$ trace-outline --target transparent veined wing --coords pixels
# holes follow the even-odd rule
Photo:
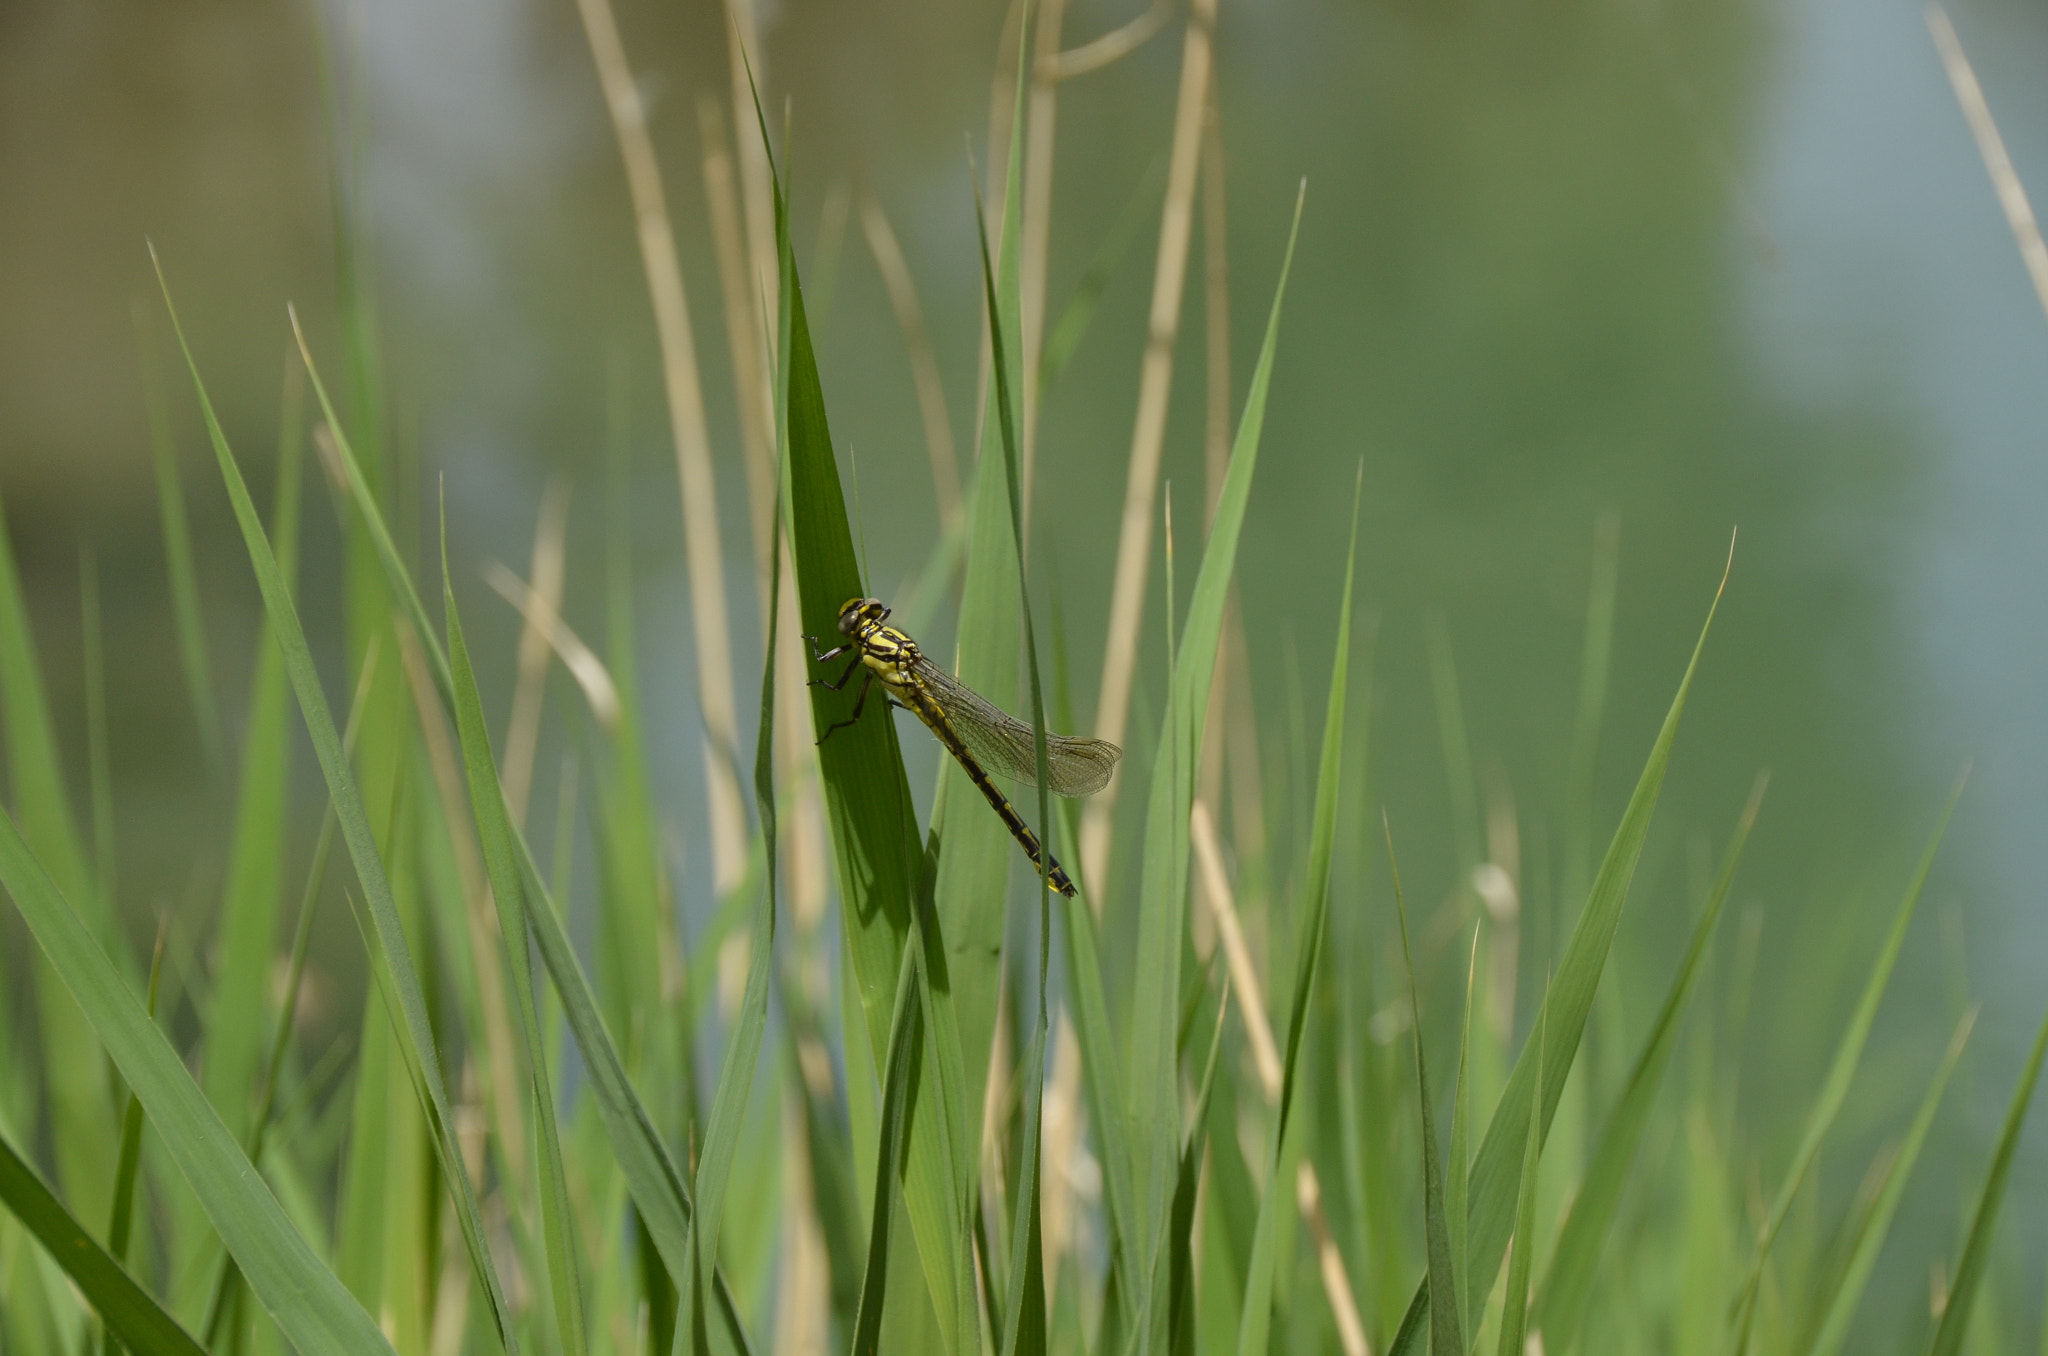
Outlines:
[[[1013,718],[922,655],[916,662],[916,674],[944,711],[949,723],[974,755],[991,772],[1023,782],[1036,783],[1033,728]],[[1107,741],[1047,733],[1048,789],[1063,796],[1076,797],[1094,794],[1107,784],[1121,756],[1121,748]]]

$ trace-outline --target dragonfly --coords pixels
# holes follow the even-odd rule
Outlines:
[[[836,679],[813,678],[810,684],[842,692],[857,670],[864,674],[851,715],[825,729],[818,743],[859,720],[873,684],[881,682],[889,705],[911,711],[921,719],[979,789],[1033,863],[1045,873],[1052,887],[1071,899],[1077,887],[989,775],[991,771],[1035,784],[1038,773],[1033,727],[1010,716],[925,656],[918,644],[903,631],[885,624],[892,610],[874,598],[854,598],[843,604],[835,626],[845,642],[820,653],[818,637],[807,635],[814,663],[826,663],[850,652],[853,657]],[[1101,790],[1111,778],[1122,752],[1117,745],[1103,740],[1046,733],[1046,782],[1051,791],[1067,797],[1085,796]]]

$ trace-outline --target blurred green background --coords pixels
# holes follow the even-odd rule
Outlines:
[[[1901,1121],[1967,992],[1988,1000],[1968,1093],[1943,1112],[1944,1161],[1922,1170],[1900,1236],[1948,1248],[2042,1002],[2048,797],[2048,334],[1915,5],[1844,0],[1220,1],[1217,70],[1226,161],[1235,392],[1254,352],[1298,180],[1309,196],[1240,569],[1273,797],[1307,798],[1299,675],[1326,663],[1353,475],[1364,467],[1361,588],[1377,621],[1370,798],[1392,815],[1415,899],[1455,889],[1454,817],[1424,639],[1438,617],[1453,651],[1484,796],[1517,811],[1526,863],[1556,845],[1597,524],[1618,523],[1621,581],[1597,805],[1611,824],[1671,694],[1738,526],[1734,571],[1616,960],[1623,1004],[1659,992],[1687,920],[1686,836],[1722,838],[1760,767],[1775,778],[1741,882],[1764,927],[1743,1096],[1760,1124],[1790,1135],[1941,796],[1966,760],[1976,771],[1844,1126],[1847,1142]],[[231,731],[260,613],[153,295],[144,238],[156,242],[228,432],[263,494],[293,301],[325,356],[335,341],[336,162],[374,271],[393,436],[426,506],[441,485],[488,696],[509,693],[514,620],[477,578],[487,559],[522,566],[543,487],[558,474],[574,485],[568,614],[596,635],[608,392],[621,390],[634,454],[641,677],[672,854],[687,898],[709,878],[676,491],[649,310],[620,165],[573,6],[461,0],[305,5],[16,0],[0,8],[0,492],[63,730],[84,784],[79,573],[89,551],[104,595],[122,906],[145,937],[155,914],[212,898],[225,802],[210,789],[179,672],[138,364],[137,307],[168,393]],[[1003,6],[785,0],[760,14],[766,103],[787,116],[798,236],[843,471],[857,484],[874,589],[905,595],[928,559],[938,523],[910,367],[856,208],[870,194],[894,222],[920,291],[960,446],[971,447],[981,320],[969,155],[984,164]],[[1056,315],[1128,209],[1140,222],[1042,416],[1034,549],[1064,621],[1084,725],[1099,665],[1180,50],[1179,17],[1133,56],[1061,86],[1049,283]],[[738,441],[699,156],[698,97],[727,97],[723,8],[625,3],[619,13],[664,162],[710,404],[742,681],[759,651]],[[1970,0],[1955,15],[2025,182],[2048,194],[2048,11],[2011,0]],[[1198,226],[1164,458],[1178,523],[1192,532],[1203,498],[1203,239]],[[310,512],[305,610],[316,641],[340,653],[334,518]],[[2036,1126],[2007,1219],[2037,1280],[2048,1179]],[[335,910],[319,956],[336,1008],[353,1008],[359,950]],[[1076,0],[1065,21],[1070,45],[1130,19],[1135,6]],[[1918,1269],[1867,1305],[1879,1318],[1927,1302]],[[1156,711],[1161,657],[1148,645],[1136,711]],[[11,911],[0,923],[8,976],[28,941]],[[309,759],[299,762],[308,838],[320,803]],[[1155,566],[1146,634],[1165,628]]]

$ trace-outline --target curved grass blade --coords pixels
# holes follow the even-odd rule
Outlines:
[[[1968,779],[1967,769],[1956,783],[1932,833],[1838,1047],[1828,1073],[1806,1119],[1799,1144],[1757,1240],[1756,1252],[1738,1302],[1734,1348],[1739,1353],[1746,1351],[1764,1267],[1798,1193],[1819,1154],[1821,1144],[1846,1099],[1883,996],[1940,845]]]
[[[1283,300],[1305,197],[1305,183],[1299,193],[1262,345],[1183,628],[1147,804],[1129,1071],[1126,1080],[1125,1112],[1131,1129],[1137,1209],[1132,1244],[1136,1257],[1157,1257],[1168,1224],[1181,1144],[1178,1057],[1182,957],[1185,949],[1189,818],[1205,712],[1237,544],[1258,452]],[[1133,1311],[1146,1313],[1154,1277],[1150,1267],[1127,1278],[1135,1288]]]
[[[754,777],[766,887],[752,920],[748,975],[735,1026],[719,1078],[695,1179],[697,1208],[693,1217],[690,1243],[695,1265],[682,1282],[676,1347],[710,1356],[703,1301],[718,1250],[726,1192],[752,1089],[765,1028],[776,932],[777,824],[773,782],[774,684],[782,554],[779,505],[771,528],[769,598]]]
[[[159,267],[159,279],[168,312],[188,366],[217,461],[245,541],[276,640],[329,789],[343,837],[363,889],[374,969],[389,986],[386,995],[400,1038],[398,1043],[417,1093],[444,1177],[448,1180],[475,1278],[484,1291],[500,1338],[508,1352],[517,1353],[517,1337],[483,1229],[473,1187],[454,1137],[453,1121],[420,982],[362,801],[324,694],[293,601],[198,372]],[[249,1259],[237,1253],[237,1260],[249,1273]]]
[[[1708,903],[1697,924],[1677,975],[1614,1109],[1609,1116],[1551,1258],[1537,1312],[1537,1325],[1549,1345],[1561,1351],[1571,1348],[1593,1290],[1599,1259],[1680,1028],[1679,1020],[1724,907],[1748,837],[1757,816],[1768,779],[1760,776],[1733,834]]]
[[[525,919],[529,906],[517,868],[512,822],[491,749],[480,698],[448,572],[445,518],[442,527],[443,600],[458,734],[473,816],[499,920],[522,1035],[538,1176],[543,1250],[561,1351],[577,1356],[587,1350],[583,1297],[553,1092],[548,1078],[548,1046],[538,1014]],[[490,964],[488,957],[477,956],[476,964]]]
[[[1849,1258],[1811,1342],[1804,1348],[1810,1356],[1837,1356],[1845,1342],[1852,1321],[1947,1086],[1972,1031],[1977,1013],[1974,1007],[1960,1019],[1949,1046],[1906,1135],[1887,1169],[1876,1199],[1860,1223]]]
[[[1979,1198],[1942,1317],[1930,1350],[1933,1356],[1959,1356],[1964,1342],[1977,1294],[1985,1279],[1990,1248],[2021,1133],[2048,1049],[2048,1017],[2044,1017],[2009,1107],[2005,1123]]]
[[[392,1351],[376,1324],[313,1252],[249,1162],[166,1039],[24,841],[11,816],[0,811],[0,878],[47,958],[84,1013],[126,1081],[147,1110],[165,1148],[180,1169],[257,1294],[288,1339],[307,1356],[349,1356]]]
[[[0,1134],[0,1203],[4,1203],[78,1286],[106,1326],[110,1345],[117,1337],[136,1356],[204,1356],[204,1349],[129,1274],[123,1265],[90,1234],[6,1138]]]
[[[1670,759],[1683,712],[1727,578],[1726,568],[1692,655],[1543,1000],[1539,1020],[1549,1032],[1546,1049],[1538,1053],[1525,1044],[1487,1127],[1472,1169],[1468,1257],[1473,1261],[1470,1282],[1475,1293],[1489,1293],[1511,1229],[1530,1115],[1538,1116],[1545,1136],[1576,1054]],[[1411,1300],[1388,1356],[1411,1354],[1432,1304],[1427,1275]]]
[[[893,721],[871,717],[848,726],[820,745],[819,759],[850,955],[872,1050],[887,1052],[904,948],[920,951],[923,1054],[911,1095],[902,1193],[948,1352],[964,1356],[978,1339],[979,1307],[969,1253],[972,1146],[965,1138],[968,1102],[948,958]],[[864,594],[831,441],[822,388],[789,238],[787,200],[778,173],[774,191],[786,390],[784,464],[789,533],[803,633],[831,635],[844,601]],[[850,714],[855,693],[810,688],[813,731],[818,737]]]

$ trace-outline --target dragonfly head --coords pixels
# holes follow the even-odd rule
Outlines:
[[[841,608],[837,623],[837,629],[842,635],[853,637],[869,626],[878,625],[890,615],[891,610],[878,600],[870,598],[855,598],[845,603]]]

